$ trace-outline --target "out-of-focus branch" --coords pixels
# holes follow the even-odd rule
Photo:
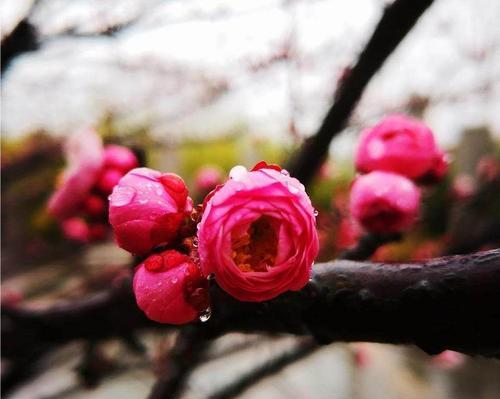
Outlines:
[[[387,6],[374,32],[360,56],[356,64],[349,72],[337,91],[334,102],[316,134],[310,138],[306,140],[289,162],[287,168],[293,176],[297,178],[306,186],[310,184],[317,171],[327,156],[329,145],[334,136],[344,128],[353,110],[370,80],[397,46],[411,29],[425,10],[432,4],[433,0],[395,0],[391,5]]]
[[[162,365],[162,369],[160,375],[148,397],[150,399],[169,399],[178,397],[187,379],[196,366],[203,357],[209,341],[205,339],[203,330],[200,325],[195,324],[186,326],[180,331],[174,346],[167,356],[166,363]]]
[[[251,371],[227,386],[209,396],[210,399],[228,399],[233,398],[240,394],[263,378],[279,372],[287,366],[306,357],[312,353],[318,348],[318,344],[314,340],[307,338],[302,338],[297,344],[297,345],[272,359],[255,369]]]
[[[500,175],[494,179],[481,184],[478,190],[474,195],[457,206],[455,217],[451,224],[449,232],[449,242],[446,250],[446,254],[456,254],[467,253],[479,250],[485,245],[500,246],[500,210],[498,207],[498,200],[500,193]]]
[[[402,236],[400,233],[396,233],[392,234],[380,235],[371,234],[367,234],[361,237],[357,243],[354,247],[348,249],[339,255],[339,259],[352,260],[365,260],[370,258],[376,251],[379,247],[385,244],[392,242],[399,241]]]
[[[231,331],[285,333],[300,335],[312,335],[321,342],[346,341],[363,341],[398,344],[416,344],[431,355],[449,349],[471,354],[500,356],[500,307],[495,305],[500,304],[500,249],[473,254],[440,258],[418,263],[395,264],[343,261],[336,261],[315,265],[312,279],[301,291],[286,293],[273,300],[260,303],[239,302],[214,285],[212,295],[214,316],[202,325],[203,333],[210,339]],[[33,344],[62,344],[75,339],[100,339],[113,336],[120,336],[138,329],[161,326],[146,319],[136,306],[131,288],[128,284],[90,298],[43,310],[3,308],[3,316],[9,322],[2,325],[2,342],[3,356],[10,358],[30,350]]]

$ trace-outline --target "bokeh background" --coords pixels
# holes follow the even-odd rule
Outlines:
[[[197,196],[196,175],[206,165],[215,165],[225,174],[235,163],[251,166],[262,159],[279,163],[318,128],[338,87],[368,40],[388,1],[376,0],[337,1],[331,0],[106,0],[6,0],[1,3],[2,71],[2,300],[45,306],[59,300],[76,298],[104,288],[131,262],[127,254],[115,247],[111,240],[90,246],[66,241],[46,212],[45,204],[64,161],[60,143],[82,127],[94,126],[106,141],[141,149],[149,166],[182,174]],[[441,254],[450,242],[461,245],[474,237],[475,231],[500,218],[500,197],[495,190],[471,214],[467,204],[480,189],[500,153],[500,2],[490,1],[436,0],[370,83],[345,130],[332,141],[329,157],[310,192],[320,213],[321,260],[330,259],[355,242],[360,232],[350,224],[346,209],[349,186],[354,175],[353,154],[359,133],[388,113],[401,112],[423,119],[433,130],[440,145],[448,151],[453,162],[449,178],[428,192],[421,222],[402,242],[381,247],[373,258],[381,260],[420,259]],[[435,360],[415,349],[369,344],[332,345],[321,349],[256,384],[240,396],[246,398],[500,398],[500,365],[495,361],[450,355]],[[39,373],[10,395],[14,398],[74,398],[145,397],[154,380],[154,366],[171,345],[174,337],[149,333],[140,338],[148,348],[147,355],[131,355],[120,342],[106,342],[102,348],[105,365],[101,382],[92,389],[84,389],[73,369],[78,366],[83,343],[75,343],[53,354],[39,366]],[[239,374],[288,350],[295,342],[293,338],[232,335],[218,341],[208,359],[192,376],[183,397],[205,398]],[[28,51],[11,54],[12,38],[18,36]]]

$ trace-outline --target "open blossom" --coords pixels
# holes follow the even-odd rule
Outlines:
[[[375,126],[366,130],[362,133],[356,155],[356,167],[360,172],[365,173],[377,170],[398,173],[412,179],[418,179],[423,178],[430,174],[434,177],[442,177],[446,171],[447,165],[443,154],[436,144],[432,131],[423,123],[415,119],[402,115],[393,115],[385,118]]]
[[[415,221],[418,215],[420,202],[420,193],[418,187],[410,180],[398,174],[386,172],[373,172],[358,177],[353,184],[351,191],[350,204],[350,211],[353,217],[364,227],[370,232],[383,234],[400,232],[409,228]]]
[[[65,146],[65,152],[68,164],[67,168],[63,175],[62,182],[58,188],[49,200],[48,207],[49,213],[56,218],[60,220],[73,216],[78,212],[79,208],[88,196],[100,173],[103,162],[103,150],[101,139],[93,129],[84,129],[70,136]]]
[[[315,223],[315,212],[302,184],[277,166],[260,163],[252,171],[248,171],[242,166],[236,166],[231,171],[229,180],[206,200],[202,220],[198,226],[199,252],[202,270],[205,276],[214,273],[217,283],[232,296],[243,301],[262,301],[270,299],[288,290],[299,290],[309,281],[312,265],[318,253],[318,239]]]
[[[118,245],[124,249],[136,255],[142,255],[147,253],[155,247],[167,243],[176,237],[179,228],[183,220],[192,211],[192,201],[188,196],[188,192],[183,180],[177,175],[170,173],[163,173],[147,168],[136,168],[125,175],[115,187],[109,199],[109,220],[113,228]]]
[[[137,267],[133,282],[133,288],[138,306],[151,319],[160,323],[177,324],[187,323],[197,318],[199,314],[208,308],[209,300],[206,279],[202,277],[199,267],[194,264],[189,257],[175,250],[168,250],[161,253],[151,255]]]

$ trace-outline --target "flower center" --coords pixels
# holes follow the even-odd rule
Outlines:
[[[245,233],[237,237],[232,236],[232,258],[236,265],[244,272],[265,272],[269,266],[273,266],[277,255],[278,237],[275,227],[273,225],[273,218],[266,216],[262,216],[253,222]]]

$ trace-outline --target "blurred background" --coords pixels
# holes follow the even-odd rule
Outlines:
[[[2,84],[2,301],[43,307],[62,299],[76,298],[106,288],[117,274],[128,268],[131,258],[113,244],[111,238],[90,245],[67,240],[44,209],[65,161],[62,149],[63,140],[83,127],[95,126],[105,143],[119,143],[136,149],[149,167],[181,174],[198,200],[217,179],[222,179],[236,163],[249,167],[263,159],[281,164],[301,142],[319,127],[340,83],[356,60],[390,0],[335,1],[331,0],[106,0],[6,0],[1,3]],[[318,224],[322,246],[320,260],[331,259],[356,242],[361,233],[346,214],[349,186],[354,175],[353,155],[359,133],[388,113],[401,112],[423,119],[433,130],[440,145],[447,150],[452,161],[450,175],[427,193],[420,224],[400,242],[378,248],[374,260],[419,260],[449,252],[467,252],[492,247],[500,222],[499,168],[500,142],[500,2],[490,1],[436,0],[370,83],[345,130],[332,141],[330,156],[309,191],[319,212]],[[451,353],[434,359],[415,349],[371,344],[337,344],[318,349],[283,369],[255,383],[238,398],[500,398],[500,363]],[[172,344],[172,335],[147,333],[140,339],[147,347],[147,355],[131,355],[120,342],[109,341],[101,346],[104,365],[101,381],[91,389],[83,387],[76,372],[83,343],[74,343],[44,359],[37,374],[9,395],[13,398],[74,398],[145,397],[154,381],[154,366]],[[194,372],[182,397],[203,399],[224,386],[227,382],[286,351],[296,343],[294,338],[232,335],[219,339],[203,365]]]

